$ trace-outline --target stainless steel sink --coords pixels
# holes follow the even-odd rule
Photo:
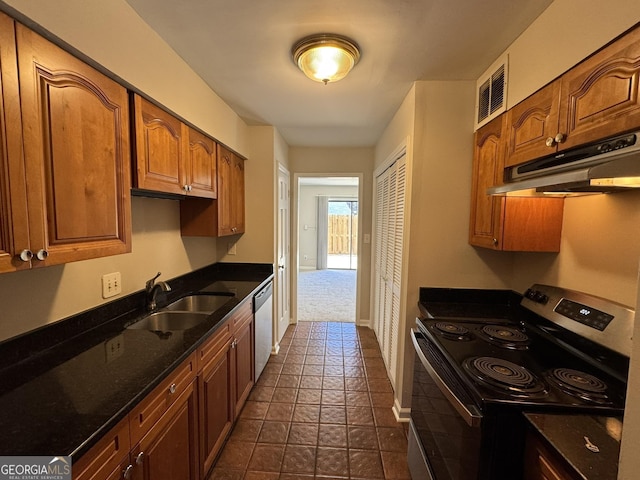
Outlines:
[[[140,329],[152,331],[158,331],[165,332],[170,331],[187,330],[192,328],[207,320],[211,314],[204,312],[170,311],[161,311],[152,314],[126,328],[133,329]]]
[[[224,305],[232,298],[232,295],[191,295],[182,298],[167,306],[165,310],[172,311],[199,312],[204,312],[211,314]]]

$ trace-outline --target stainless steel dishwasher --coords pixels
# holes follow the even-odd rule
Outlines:
[[[272,281],[254,296],[253,300],[255,327],[255,381],[259,378],[271,354],[273,339],[272,334],[273,330],[272,309],[273,304],[272,295]]]

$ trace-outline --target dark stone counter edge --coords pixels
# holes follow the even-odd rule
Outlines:
[[[612,480],[616,479],[620,444],[606,434],[603,427],[597,426],[596,419],[603,417],[586,415],[525,413],[524,416],[530,427],[551,451],[564,460],[566,467],[579,477],[584,479],[597,478]],[[586,436],[601,448],[596,457],[590,458],[591,454],[584,450],[576,451],[575,445],[570,449],[568,441],[569,436],[574,433],[578,437]],[[565,429],[553,429],[549,431],[544,427],[547,420],[565,425]]]
[[[217,281],[225,281],[254,282],[258,285],[238,296],[232,308],[222,308],[213,313],[211,318],[220,317],[208,330],[200,333],[199,338],[154,380],[148,384],[97,430],[71,452],[64,452],[75,462],[103,437],[176,368],[198,348],[236,309],[243,301],[256,293],[274,278],[273,266],[269,264],[216,263],[175,278],[166,280],[173,288],[163,303],[167,304],[190,293],[198,291]],[[11,365],[6,370],[20,368],[20,360],[27,358],[31,361],[38,356],[50,357],[53,350],[57,351],[64,350],[64,346],[93,330],[109,329],[111,324],[115,324],[112,328],[121,329],[123,324],[132,323],[135,318],[145,315],[145,294],[143,290],[116,300],[7,340],[0,343],[0,357],[5,365]],[[50,368],[53,366],[48,358],[46,362]]]

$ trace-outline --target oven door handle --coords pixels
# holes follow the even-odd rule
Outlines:
[[[437,373],[428,361],[421,349],[416,337],[416,330],[411,328],[411,337],[417,354],[422,364],[442,393],[470,427],[480,427],[482,416],[475,405],[466,405],[460,401]]]

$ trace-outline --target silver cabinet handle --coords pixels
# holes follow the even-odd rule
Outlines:
[[[130,464],[126,468],[123,472],[123,479],[126,480],[130,480],[134,466]]]
[[[36,258],[41,261],[44,261],[49,255],[48,251],[44,249],[40,249],[36,254]]]
[[[135,463],[138,465],[142,465],[144,461],[144,452],[141,451],[136,457]]]
[[[33,257],[33,253],[28,249],[24,249],[24,250],[20,252],[19,257],[23,262],[29,262]]]
[[[176,391],[177,387],[176,383],[172,383],[169,387],[169,390],[170,394],[174,394]]]

